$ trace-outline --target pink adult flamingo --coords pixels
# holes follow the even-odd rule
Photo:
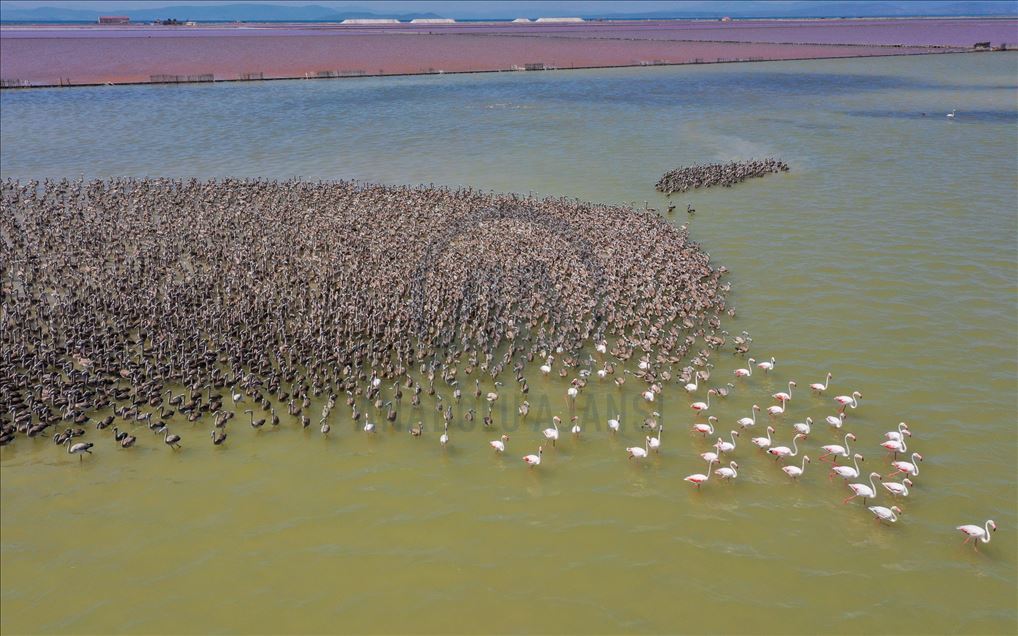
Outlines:
[[[715,448],[717,448],[719,453],[727,453],[733,451],[736,447],[735,437],[740,436],[739,432],[734,430],[730,432],[731,442],[724,441],[722,438],[718,438]]]
[[[784,402],[790,401],[792,398],[791,393],[793,388],[797,386],[796,382],[793,380],[788,382],[788,392],[778,392],[772,395],[772,398],[779,401]]]
[[[734,370],[735,377],[740,378],[751,377],[752,373],[752,367],[755,360],[754,358],[748,358],[748,368],[738,368]]]
[[[757,363],[757,367],[761,369],[766,373],[767,373],[774,369],[776,364],[776,360],[773,356],[769,361],[765,361]]]
[[[737,423],[743,428],[755,426],[756,420],[756,414],[760,409],[759,405],[753,404],[751,412],[751,417],[744,417],[739,419]]]
[[[543,452],[543,447],[539,446],[538,452],[536,455],[534,454],[527,455],[523,457],[523,461],[527,464],[531,466],[537,466],[541,464]]]
[[[867,509],[874,515],[877,522],[886,521],[890,523],[895,523],[898,519],[898,515],[902,515],[902,510],[897,506],[892,506],[889,508],[881,506],[872,506]]]
[[[847,433],[844,438],[844,446],[833,444],[821,446],[825,453],[820,457],[820,461],[829,456],[833,457],[832,464],[836,463],[838,457],[843,457],[848,458],[850,450],[848,446],[848,440],[856,441],[856,436],[852,433]]]
[[[807,437],[810,434],[813,421],[811,417],[806,417],[805,422],[797,423],[793,424],[793,428],[796,433],[800,433]]]
[[[766,430],[768,436],[764,437],[756,437],[751,439],[751,442],[759,448],[762,449],[766,449],[771,446],[772,442],[771,434],[775,432],[775,428],[768,426]]]
[[[834,397],[834,401],[842,407],[839,412],[844,413],[846,407],[857,408],[858,404],[858,399],[862,397],[861,392],[856,391],[850,396],[843,395]]]
[[[923,456],[919,453],[913,451],[910,462],[902,460],[892,462],[892,466],[896,469],[894,472],[888,474],[888,477],[892,477],[898,474],[906,474],[910,476],[916,476],[919,474],[919,470],[917,461],[921,462],[923,460]]]
[[[882,486],[891,494],[894,496],[900,496],[907,497],[909,494],[909,488],[913,485],[910,479],[906,478],[900,483],[896,482],[882,482]]]
[[[731,461],[729,467],[722,467],[714,471],[714,474],[725,480],[734,480],[738,475],[737,471],[738,465],[735,461]]]
[[[708,416],[708,423],[704,424],[700,423],[694,425],[693,430],[694,432],[703,434],[704,438],[707,435],[713,435],[715,431],[713,424],[718,418],[715,416]]]
[[[885,439],[899,441],[905,436],[911,437],[911,433],[908,426],[905,422],[900,422],[896,431],[889,431],[885,433]]]
[[[698,490],[701,484],[708,481],[712,466],[714,462],[709,460],[706,474],[700,473],[688,475],[684,479],[684,481],[695,484]]]
[[[846,480],[851,479],[858,478],[860,473],[858,462],[860,460],[864,461],[864,457],[858,453],[853,454],[853,466],[832,466],[831,472],[829,474],[829,480],[830,482],[835,474]]]
[[[841,412],[836,416],[827,416],[825,420],[827,424],[835,428],[839,429],[842,427],[846,417],[845,413]]]
[[[781,406],[775,405],[767,408],[768,415],[772,418],[774,418],[784,414],[785,410],[786,402],[785,400],[781,400]]]
[[[869,485],[862,483],[852,483],[847,486],[852,490],[853,494],[844,500],[842,504],[846,504],[851,500],[857,497],[863,497],[864,505],[867,499],[876,497],[875,485],[872,478],[882,479],[879,473],[871,472],[869,476]]]
[[[716,392],[714,389],[709,389],[706,402],[694,402],[689,407],[698,413],[706,411],[710,408],[710,396],[716,394]]]
[[[804,468],[806,463],[810,463],[810,459],[809,456],[804,456],[801,467],[793,465],[783,466],[782,469],[789,477],[796,479],[804,473]]]
[[[989,543],[991,539],[990,533],[991,529],[995,532],[997,528],[994,520],[987,520],[985,526],[981,527],[976,525],[964,525],[955,528],[968,536],[964,543],[966,544],[973,540],[973,548],[977,549],[978,542]]]
[[[791,449],[785,446],[778,446],[767,449],[768,453],[775,457],[776,460],[787,457],[793,457],[798,454],[797,443],[796,445],[797,440],[803,437],[803,435],[798,434],[793,437],[792,444],[793,448]]]
[[[894,459],[899,452],[903,453],[907,451],[906,443],[904,438],[897,440],[887,440],[879,445],[888,451],[893,453]]]
[[[830,381],[832,377],[832,373],[828,372],[824,383],[812,383],[810,386],[811,390],[818,393],[821,393],[827,390]]]

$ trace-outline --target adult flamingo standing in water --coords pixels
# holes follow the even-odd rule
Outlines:
[[[833,444],[821,446],[824,453],[820,458],[821,462],[826,457],[832,457],[832,464],[836,463],[838,457],[843,457],[848,458],[850,451],[848,444],[849,440],[856,441],[856,436],[852,433],[847,433],[844,438],[844,446]]]
[[[900,422],[896,431],[889,431],[885,433],[885,439],[899,441],[903,439],[903,436],[911,437],[911,433],[908,426],[905,422]]]
[[[775,432],[775,430],[772,426],[768,426],[766,430],[767,436],[765,437],[756,437],[751,439],[751,442],[759,448],[762,449],[766,449],[771,446],[772,442],[771,434]]]
[[[739,368],[734,370],[734,374],[736,378],[743,378],[752,376],[752,365],[757,361],[753,358],[748,358],[748,368]]]
[[[832,378],[832,374],[828,372],[824,383],[812,383],[810,386],[811,390],[817,393],[822,393],[828,389],[829,383]]]
[[[700,423],[693,425],[693,432],[700,433],[705,437],[708,435],[713,435],[715,431],[713,424],[719,419],[715,416],[709,416],[707,424]]]
[[[845,479],[851,479],[858,478],[860,473],[858,461],[863,460],[864,462],[864,457],[858,453],[853,454],[853,466],[832,466],[831,472],[829,474],[829,480],[830,482],[835,474]]]
[[[850,407],[854,409],[858,407],[858,399],[862,397],[861,391],[854,391],[851,396],[841,395],[834,398],[835,402],[842,406],[838,413],[844,413],[846,408]]]
[[[701,473],[693,474],[686,476],[683,480],[695,484],[698,490],[701,485],[709,480],[711,469],[715,461],[708,461],[708,465],[706,474]]]
[[[754,404],[752,407],[751,417],[746,417],[740,418],[737,423],[743,428],[755,426],[756,420],[756,414],[760,409],[759,405]]]
[[[989,543],[991,539],[990,533],[991,529],[995,532],[997,528],[994,520],[987,520],[984,527],[976,525],[963,525],[956,528],[967,536],[964,545],[973,540],[973,548],[977,549],[978,542]]]
[[[923,456],[919,453],[913,451],[910,462],[902,460],[892,462],[892,466],[896,469],[894,472],[888,474],[888,477],[892,477],[898,474],[906,474],[910,476],[918,476],[919,472],[919,469],[917,461],[921,462],[923,460]]]
[[[772,418],[775,418],[784,414],[786,405],[786,401],[781,399],[781,406],[776,405],[768,407],[767,411],[769,416]]]
[[[797,456],[798,452],[796,441],[804,436],[800,434],[796,434],[793,438],[792,443],[793,448],[791,449],[785,446],[778,446],[767,449],[768,453],[775,457],[776,462],[780,458]]]
[[[718,438],[715,448],[717,448],[719,453],[727,453],[733,451],[736,447],[735,437],[739,437],[739,432],[734,430],[730,432],[731,442],[724,441],[722,438]]]
[[[847,485],[852,490],[853,494],[844,500],[842,504],[846,504],[851,500],[857,497],[863,497],[864,505],[867,499],[876,497],[875,485],[873,481],[874,477],[880,480],[883,480],[879,473],[871,472],[869,478],[869,485],[862,483],[852,483]]]
[[[709,389],[706,402],[694,402],[689,407],[698,413],[706,411],[710,408],[710,399],[712,395],[716,394],[716,391],[713,389]]]
[[[772,395],[772,398],[779,401],[784,402],[790,401],[792,398],[791,393],[793,388],[797,386],[797,384],[794,380],[788,382],[788,392],[778,392]]]
[[[889,508],[881,506],[872,506],[868,508],[875,517],[878,523],[882,521],[886,521],[890,523],[895,523],[898,519],[898,515],[902,515],[902,510],[897,506],[892,506]]]
[[[793,465],[783,466],[782,469],[789,477],[796,479],[804,473],[805,464],[811,461],[809,457],[804,455],[801,467]]]
[[[766,373],[768,373],[774,369],[776,364],[776,361],[774,357],[771,357],[770,361],[765,361],[757,363],[757,367],[761,369]]]

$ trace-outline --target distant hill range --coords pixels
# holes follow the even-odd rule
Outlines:
[[[114,2],[108,10],[49,7],[19,8],[0,2],[0,20],[7,22],[95,22],[100,15],[126,15],[135,21],[144,22],[169,18],[200,21],[245,21],[262,22],[285,21],[316,21],[329,22],[361,18],[393,18],[401,20],[447,17],[467,19],[512,19],[520,15],[486,16],[482,13],[484,4],[464,3],[461,15],[444,16],[429,12],[395,14],[374,11],[363,7],[332,8],[316,5],[229,4],[223,5],[208,4],[184,5],[140,9],[118,8]],[[1018,15],[1018,1],[983,0],[959,2],[915,1],[896,1],[874,2],[869,1],[756,3],[730,3],[706,4],[700,9],[646,12],[591,14],[577,13],[588,19],[646,19],[719,18],[723,16],[743,18],[876,17]],[[533,10],[538,7],[520,7]]]

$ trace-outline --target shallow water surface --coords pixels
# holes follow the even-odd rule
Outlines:
[[[401,414],[401,429],[369,438],[338,414],[329,440],[292,423],[257,434],[237,420],[225,448],[212,448],[205,428],[177,423],[185,447],[174,454],[141,428],[137,447],[124,452],[93,430],[97,453],[81,462],[41,439],[2,448],[0,627],[4,633],[431,632],[1014,633],[1018,627],[1016,435],[1018,218],[1016,178],[1018,55],[996,54],[524,74],[0,92],[0,176],[19,178],[122,175],[350,178],[398,183],[432,182],[667,207],[652,185],[668,169],[688,164],[776,155],[792,170],[726,188],[673,196],[675,215],[731,274],[738,316],[726,328],[753,333],[753,354],[779,360],[774,374],[756,374],[711,408],[725,432],[792,378],[800,383],[775,438],[788,445],[790,424],[810,415],[818,422],[802,449],[814,459],[798,484],[747,443],[764,425],[738,440],[739,480],[692,489],[681,478],[704,469],[686,393],[672,385],[656,406],[665,425],[662,452],[643,463],[627,461],[624,448],[644,441],[636,425],[649,412],[633,379],[621,390],[593,378],[575,407],[587,432],[546,451],[540,470],[526,470],[519,457],[536,449],[552,413],[569,414],[564,380],[530,369],[532,413],[525,423],[513,416],[518,397],[507,389],[496,405],[496,428],[510,430],[509,453],[494,457],[486,442],[499,434],[457,420],[449,450],[439,448],[433,408]],[[912,446],[926,457],[902,518],[894,527],[876,525],[859,500],[841,506],[848,489],[828,482],[817,452],[842,437],[820,423],[834,411],[830,395],[863,392],[844,430],[856,433],[865,471],[890,472],[879,440],[900,421],[910,422]],[[973,552],[953,527],[991,518],[999,524],[993,542]],[[710,385],[727,382],[744,360],[718,353]],[[802,389],[833,371],[828,398],[815,398]],[[420,440],[404,432],[408,419],[425,418],[431,428]],[[618,438],[607,435],[604,421],[619,413],[625,425]],[[480,407],[469,392],[460,410]]]

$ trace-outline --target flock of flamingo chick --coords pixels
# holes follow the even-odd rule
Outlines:
[[[862,481],[859,463],[865,457],[849,447],[858,439],[852,432],[845,433],[842,444],[822,445],[818,461],[830,461],[829,481],[838,478],[845,481],[850,492],[843,503],[862,497],[864,505],[879,494],[877,483],[895,499],[909,497],[913,478],[918,477],[923,455],[914,451],[908,456],[908,440],[913,436],[909,426],[902,421],[894,430],[886,432],[879,446],[890,455],[890,472],[885,476],[878,472],[869,472],[867,481]],[[769,419],[764,435],[751,438],[749,443],[778,461],[799,457],[798,441],[810,435],[814,423],[811,417],[792,425],[791,447],[775,444],[773,424],[783,416],[797,383],[790,379],[787,391],[780,391],[771,396],[777,403],[765,409]],[[699,489],[711,480],[711,474],[724,481],[734,481],[739,477],[737,461],[728,461],[728,465],[713,469],[715,464],[723,464],[723,457],[735,450],[741,431],[756,427],[761,406],[753,404],[750,415],[737,420],[739,429],[730,431],[728,440],[719,435],[711,450],[699,454],[707,464],[706,472],[688,475],[683,479]],[[625,448],[630,460],[640,460],[661,449],[663,425],[656,418],[661,415],[655,411],[642,425],[657,434],[645,436],[645,445]],[[856,390],[850,395],[838,395],[832,399],[838,407],[836,413],[825,417],[826,425],[840,431],[847,420],[847,409],[857,409],[862,393]],[[965,543],[988,543],[997,524],[988,519],[983,526],[968,524],[955,528],[966,535]],[[897,505],[885,506],[873,505],[867,507],[877,522],[896,523],[903,510]],[[776,362],[773,357],[768,361],[757,362],[749,357],[747,367],[734,370],[737,381],[752,377],[754,364],[766,374],[774,370]],[[725,389],[708,389],[706,401],[694,401],[689,405],[696,415],[704,415],[710,410],[712,397],[735,387],[729,383]],[[780,469],[795,481],[803,476],[812,459],[803,453],[801,462],[784,465]],[[706,437],[715,435],[718,417],[710,415],[705,423],[694,423],[692,432]],[[554,416],[552,426],[540,432],[553,446],[559,438],[561,418]],[[92,443],[72,443],[69,435],[65,442],[68,454],[91,454]],[[510,435],[504,434],[488,443],[496,453],[505,453]],[[810,384],[810,391],[820,396],[828,390],[832,375],[828,372],[824,381]],[[683,388],[692,396],[700,389],[701,372],[697,371]],[[531,467],[541,466],[544,446],[539,446],[537,453],[524,456],[523,461]],[[162,423],[162,430],[167,436],[166,443],[173,448],[179,447],[180,437],[169,433]],[[617,418],[608,420],[608,433],[618,434],[623,423]],[[439,441],[444,448],[450,444],[448,417]],[[583,429],[573,416],[570,433],[578,437]],[[363,432],[374,433],[378,430],[373,422],[364,422]],[[654,403],[656,393],[648,390],[641,395],[647,402]],[[579,391],[573,384],[567,391],[567,398],[575,400]],[[213,442],[218,445],[225,441],[226,435],[213,433]],[[421,423],[409,430],[418,437],[424,432]],[[540,367],[545,376],[552,370],[550,364]],[[496,393],[488,393],[489,404],[498,398]],[[322,434],[328,433],[328,423],[322,423]],[[837,463],[839,459],[851,460],[852,465]],[[901,481],[884,481],[902,475]]]

